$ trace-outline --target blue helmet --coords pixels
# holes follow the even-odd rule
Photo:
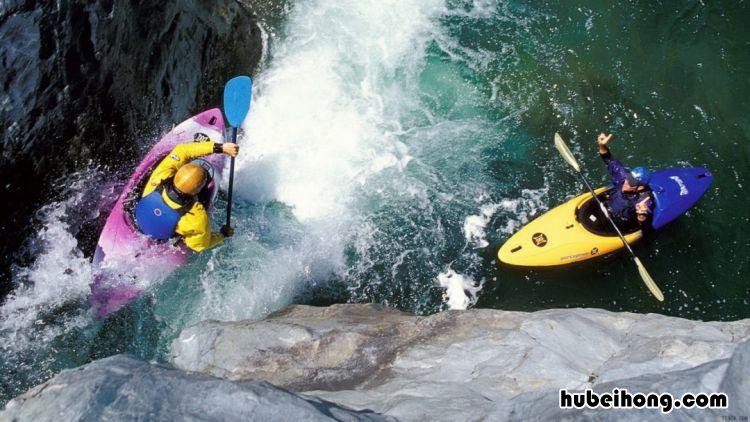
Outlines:
[[[652,175],[650,171],[644,167],[639,166],[634,168],[630,172],[630,176],[628,179],[629,184],[634,185],[648,185],[651,179]]]

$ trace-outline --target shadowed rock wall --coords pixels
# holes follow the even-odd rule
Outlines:
[[[0,208],[0,231],[4,232],[0,246],[0,296],[10,289],[8,268],[11,262],[24,258],[18,254],[19,245],[28,234],[31,214],[43,203],[55,197],[50,187],[54,180],[92,162],[113,167],[113,171],[127,172],[135,160],[160,132],[200,110],[218,105],[223,84],[231,75],[251,72],[259,61],[262,50],[260,32],[249,10],[233,0],[187,0],[178,2],[113,0],[52,2],[28,0],[1,2],[0,10],[0,125],[3,129],[0,158],[0,188],[7,205]]]

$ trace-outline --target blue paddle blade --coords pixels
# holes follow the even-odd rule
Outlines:
[[[229,125],[236,128],[240,126],[247,114],[250,106],[252,93],[252,82],[250,77],[246,76],[239,76],[233,78],[227,82],[224,91],[224,112],[227,118]]]

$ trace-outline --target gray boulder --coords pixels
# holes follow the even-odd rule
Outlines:
[[[248,321],[229,322],[205,321],[184,330],[172,344],[173,362],[179,368],[233,380],[264,379],[274,384],[299,391],[316,389],[337,390],[352,388],[365,383],[391,363],[400,347],[419,338],[421,334],[429,335],[433,332],[414,320],[427,321],[393,309],[375,305],[335,305],[327,308],[304,306],[293,306],[270,316],[262,322]]]
[[[714,360],[690,369],[660,373],[646,374],[630,378],[598,384],[590,388],[597,393],[609,393],[616,389],[624,389],[631,393],[641,392],[670,393],[674,399],[681,400],[684,393],[709,393],[722,392],[728,396],[728,409],[673,408],[667,413],[657,409],[643,409],[639,410],[627,409],[618,410],[612,409],[562,409],[558,408],[559,392],[554,391],[526,393],[514,398],[510,402],[493,409],[493,415],[506,419],[524,419],[524,415],[533,415],[538,418],[552,420],[598,420],[641,421],[647,419],[653,419],[679,421],[690,420],[723,419],[731,421],[731,417],[750,416],[747,383],[750,378],[750,367],[743,360],[750,356],[750,341],[745,341],[737,347],[731,358]]]
[[[405,420],[526,419],[533,417],[563,418],[572,417],[613,418],[623,416],[618,412],[603,410],[579,411],[558,409],[559,389],[609,391],[616,386],[635,392],[670,392],[674,394],[725,391],[730,395],[730,414],[741,415],[750,413],[746,398],[741,396],[748,383],[747,343],[738,349],[738,344],[750,335],[750,320],[731,322],[700,322],[652,314],[615,313],[594,309],[550,310],[531,313],[490,310],[450,311],[426,317],[418,317],[375,305],[335,305],[328,308],[294,306],[260,321],[219,322],[205,321],[184,330],[172,344],[172,362],[180,368],[234,380],[258,379],[358,409],[369,409]],[[673,411],[672,418],[712,414],[706,410]],[[633,415],[660,415],[660,410],[637,412]]]
[[[191,374],[168,367],[146,363],[124,355],[119,355],[90,363],[80,368],[64,371],[51,380],[36,387],[9,402],[0,414],[0,420],[39,421],[110,420],[203,420],[207,421],[258,420],[290,421],[313,420],[334,420],[349,421],[390,419],[367,411],[361,412],[353,411],[325,401],[288,392],[263,381],[233,382],[199,374]]]

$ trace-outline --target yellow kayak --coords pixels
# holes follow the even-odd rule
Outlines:
[[[599,209],[591,194],[587,192],[549,211],[528,224],[512,236],[498,251],[498,258],[503,263],[516,266],[531,266],[536,267],[564,265],[597,257],[616,251],[624,247],[621,241]],[[627,242],[631,244],[642,237],[642,231],[637,227],[620,227]],[[604,195],[607,189],[603,187],[596,190],[598,196]]]

